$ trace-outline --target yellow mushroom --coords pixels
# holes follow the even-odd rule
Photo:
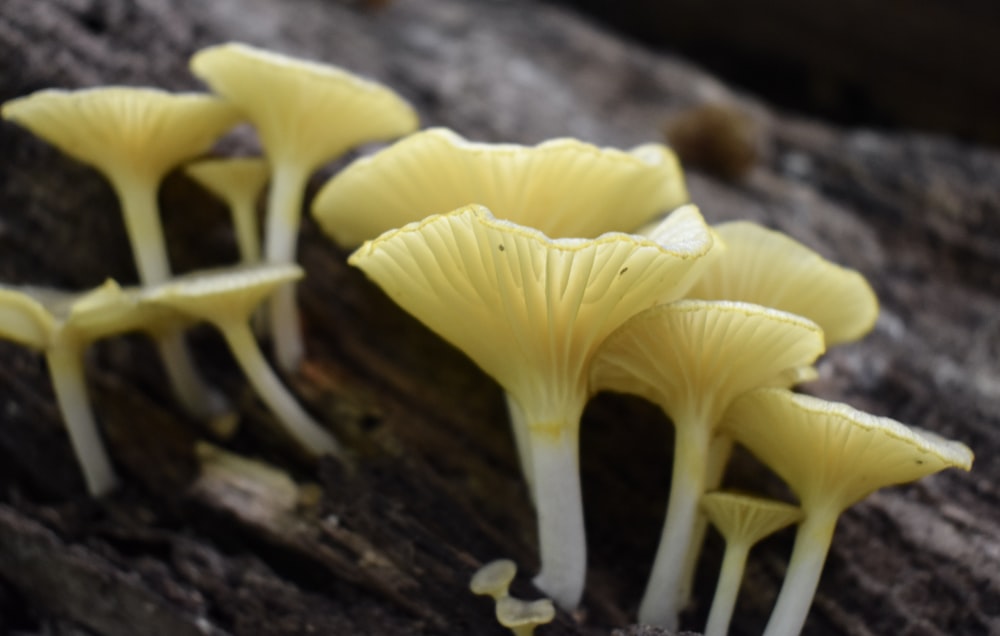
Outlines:
[[[499,559],[486,564],[476,571],[470,581],[470,591],[477,595],[487,595],[497,600],[508,596],[509,586],[516,576],[517,570],[516,564],[508,559]]]
[[[534,601],[526,601],[507,596],[498,600],[496,604],[496,617],[499,623],[510,630],[514,636],[532,636],[538,626],[550,623],[555,617],[555,607],[550,599],[542,599]]]
[[[803,626],[823,568],[837,520],[842,511],[882,487],[909,482],[951,467],[970,470],[973,459],[972,451],[964,445],[886,418],[873,416],[845,405],[772,388],[754,391],[736,400],[726,413],[722,426],[726,431],[778,474],[798,496],[804,516],[796,535],[795,543],[781,591],[765,631],[765,636],[786,636],[800,633]]]
[[[412,132],[418,125],[416,113],[405,101],[385,87],[332,66],[301,60],[237,43],[228,43],[201,50],[191,60],[191,70],[215,91],[242,109],[256,128],[272,171],[265,230],[265,261],[278,264],[295,262],[296,246],[304,193],[308,177],[322,164],[363,143],[390,139]],[[286,370],[296,369],[304,353],[293,286],[288,285],[277,291],[270,305],[270,325],[279,366]]]
[[[168,279],[171,273],[159,215],[157,192],[164,175],[177,165],[202,153],[220,136],[240,120],[240,112],[215,97],[197,94],[175,94],[155,89],[122,87],[107,87],[73,91],[45,90],[3,104],[2,116],[23,126],[77,160],[97,168],[111,183],[120,201],[126,228],[141,281],[145,284],[155,284]],[[179,331],[171,331],[159,335],[157,345],[177,397],[192,414],[206,419],[218,416],[228,408],[220,395],[210,390],[200,378]]]
[[[574,608],[583,592],[586,556],[578,466],[578,421],[588,396],[587,377],[589,363],[599,343],[622,322],[674,288],[679,295],[689,286],[691,270],[712,245],[706,228],[701,244],[690,241],[673,251],[636,236],[610,233],[595,239],[551,239],[536,230],[493,218],[487,209],[474,205],[403,227],[364,244],[348,259],[381,286],[392,299],[466,354],[499,383],[520,412],[521,435],[530,436],[528,453],[534,476],[534,496],[538,511],[542,570],[534,583],[563,607]]]
[[[242,262],[246,264],[255,263],[261,261],[260,252],[259,225],[257,219],[257,202],[269,178],[269,167],[264,159],[253,157],[242,158],[208,159],[189,164],[185,168],[185,172],[192,178],[226,204],[230,211],[234,226],[234,230]]]
[[[729,492],[714,492],[703,495],[700,506],[708,518],[724,537],[726,542],[725,552],[704,636],[725,636],[728,632],[731,618],[750,549],[762,539],[802,519],[802,512],[798,507],[769,499]]]
[[[146,290],[142,296],[142,302],[149,305],[169,307],[194,319],[208,321],[220,330],[234,356],[258,394],[278,417],[288,433],[313,454],[339,453],[340,447],[336,440],[309,416],[276,377],[260,350],[249,326],[249,317],[256,307],[281,285],[302,276],[302,269],[295,265],[268,265],[264,264],[196,272]]]
[[[687,300],[658,306],[634,316],[607,338],[596,354],[591,371],[591,390],[610,390],[643,396],[661,407],[670,416],[675,428],[674,459],[668,508],[657,553],[639,611],[640,622],[676,628],[686,556],[694,547],[698,501],[706,491],[711,461],[711,444],[725,409],[738,396],[759,386],[770,386],[774,378],[792,368],[810,364],[824,351],[822,332],[816,324],[801,317],[747,303]]]
[[[99,497],[113,489],[117,481],[99,434],[87,393],[83,357],[86,349],[94,340],[125,332],[139,330],[155,333],[175,328],[186,321],[174,312],[139,306],[134,293],[124,290],[111,279],[101,286],[84,293],[71,293],[39,288],[0,286],[0,336],[44,353],[61,413],[90,494]]]
[[[662,145],[648,144],[629,151],[597,147],[572,139],[554,139],[533,147],[470,142],[448,129],[436,128],[418,132],[379,152],[354,162],[324,185],[313,203],[312,211],[326,233],[340,245],[353,247],[393,228],[472,203],[485,205],[496,217],[538,229],[552,238],[597,236],[607,231],[632,231],[654,216],[672,210],[689,200],[679,163],[671,150]]]

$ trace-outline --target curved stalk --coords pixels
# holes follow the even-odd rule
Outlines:
[[[677,630],[678,616],[681,607],[681,584],[683,579],[685,562],[690,549],[698,513],[698,500],[704,492],[710,432],[701,422],[694,420],[682,421],[678,419],[675,423],[675,446],[673,470],[668,506],[660,541],[652,570],[639,610],[639,620],[643,623],[661,626],[671,630]]]
[[[339,454],[341,449],[336,440],[311,418],[278,379],[261,352],[248,324],[244,323],[217,323],[224,336],[234,356],[258,394],[276,415],[287,431],[305,448],[317,456],[326,453]]]
[[[744,572],[746,562],[751,544],[743,542],[735,542],[729,541],[726,545],[725,552],[704,636],[725,636],[728,632],[731,619]]]
[[[781,590],[764,632],[764,636],[793,636],[800,633],[807,617],[814,597],[833,536],[839,512],[822,509],[809,512],[798,528],[794,546]]]
[[[242,263],[249,264],[261,261],[260,248],[259,229],[256,214],[256,202],[253,198],[247,197],[233,203],[231,216],[234,224],[234,231]]]
[[[534,494],[537,511],[541,565],[540,573],[533,579],[534,585],[561,607],[568,610],[575,609],[582,597],[585,581],[587,556],[578,457],[578,438],[575,425],[569,428],[564,422],[531,424],[531,442],[529,446],[535,481]]]
[[[86,387],[82,350],[77,347],[58,347],[45,352],[56,397],[76,456],[79,462],[89,493],[97,498],[116,488],[117,480],[96,425]]]
[[[309,173],[308,169],[287,162],[283,163],[276,161],[268,197],[265,244],[265,260],[270,263],[283,264],[295,262],[298,233],[302,210],[304,192]],[[295,294],[295,283],[287,283],[277,289],[268,304],[269,324],[273,341],[275,356],[279,367],[286,372],[292,372],[297,368],[304,354],[304,346]]]

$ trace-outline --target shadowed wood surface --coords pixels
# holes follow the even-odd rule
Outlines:
[[[446,125],[473,139],[532,143],[563,134],[622,148],[659,137],[664,120],[692,106],[718,101],[746,111],[758,129],[761,159],[742,182],[689,172],[691,194],[711,223],[746,217],[782,230],[870,278],[883,304],[879,323],[865,341],[830,351],[808,391],[962,440],[978,454],[972,473],[949,472],[875,495],[843,515],[807,628],[807,634],[983,634],[1000,632],[1000,195],[1000,154],[943,139],[840,129],[774,112],[675,58],[651,54],[591,26],[564,9],[525,2],[398,1],[378,11],[332,1],[7,0],[0,5],[0,101],[48,87],[73,88],[111,83],[198,89],[185,67],[190,53],[209,44],[236,39],[341,65],[385,82],[414,102],[425,125]],[[207,440],[261,464],[200,463],[195,443],[208,436],[172,402],[150,342],[136,335],[98,344],[88,358],[91,393],[124,487],[105,501],[89,501],[70,451],[40,356],[0,342],[0,634],[504,634],[492,617],[492,603],[465,591],[469,576],[484,561],[509,556],[522,566],[513,593],[534,598],[534,516],[518,471],[500,392],[472,364],[395,307],[307,220],[299,249],[308,277],[300,288],[309,359],[291,383],[306,407],[349,443],[351,460],[307,462],[274,429],[215,333],[199,327],[189,337],[207,376],[241,408],[241,430],[232,441]],[[581,612],[560,616],[539,634],[606,634],[633,621],[664,510],[670,458],[670,426],[652,407],[632,398],[601,396],[586,410],[581,454],[592,568]],[[96,172],[71,161],[18,127],[0,124],[0,280],[84,289],[110,276],[127,283],[136,278],[112,191]],[[160,193],[175,271],[236,261],[236,251],[224,209],[187,179],[174,174]],[[784,530],[752,553],[732,633],[760,634],[782,577],[793,534]],[[684,629],[702,628],[723,546],[712,535]],[[780,495],[782,487],[747,455],[738,453],[727,482]],[[221,144],[226,153],[252,153],[253,136],[243,129]]]

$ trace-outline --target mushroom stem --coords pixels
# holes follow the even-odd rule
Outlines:
[[[536,587],[550,597],[562,608],[572,610],[578,605],[584,589],[587,556],[581,491],[579,475],[577,420],[573,420],[574,425],[557,422],[542,422],[531,425],[532,439],[529,446],[534,476],[534,495],[538,519],[541,571],[533,580]]]
[[[510,393],[505,393],[509,417],[519,461],[526,482],[529,496],[534,504],[536,500],[534,490],[535,484],[533,464],[531,452],[531,436],[529,427],[523,410]]]
[[[316,455],[341,453],[339,444],[312,419],[289,393],[268,364],[260,350],[248,324],[240,322],[215,323],[223,334],[233,354],[257,392],[284,425],[287,431],[305,448]]]
[[[80,464],[89,493],[96,497],[104,495],[116,487],[117,479],[106,452],[95,422],[86,388],[82,350],[72,347],[54,347],[47,350],[46,357],[56,397],[75,453]]]
[[[752,544],[748,542],[742,542],[729,540],[726,545],[725,552],[705,631],[704,636],[725,636],[728,632],[729,626],[742,579],[748,554]]]
[[[303,202],[303,196],[309,173],[308,169],[295,163],[275,160],[268,198],[265,243],[265,261],[274,264],[296,263],[296,249]],[[295,283],[286,283],[277,289],[269,301],[269,320],[275,355],[279,367],[286,372],[292,372],[297,368],[304,354],[304,348],[295,293]]]
[[[808,513],[798,528],[794,546],[787,571],[777,600],[764,632],[764,636],[788,636],[799,634],[803,627],[815,594],[832,539],[839,514],[838,510],[818,509]]]
[[[676,630],[681,603],[681,585],[698,515],[698,502],[705,490],[706,469],[711,433],[711,428],[690,417],[687,421],[675,420],[675,444],[673,469],[668,507],[654,564],[639,610],[639,622],[665,627],[670,630]]]
[[[157,188],[155,184],[139,178],[114,180],[113,184],[121,203],[127,232],[140,279],[146,285],[162,283],[170,278],[171,274],[156,197]],[[166,370],[172,391],[187,412],[196,418],[210,420],[220,415],[228,409],[225,399],[207,385],[196,368],[184,341],[182,331],[172,331],[156,337],[157,347]]]
[[[259,229],[256,220],[256,202],[251,198],[246,198],[232,204],[232,216],[235,235],[242,262],[247,264],[256,263],[261,260],[260,249]]]

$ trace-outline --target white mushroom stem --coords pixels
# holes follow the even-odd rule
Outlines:
[[[840,510],[821,508],[808,512],[798,528],[793,550],[780,593],[765,630],[764,636],[792,636],[800,633],[810,609],[830,546]]]
[[[293,163],[274,160],[268,203],[265,238],[265,261],[274,264],[296,263],[296,248],[304,193],[310,169]],[[304,354],[304,346],[295,294],[295,283],[286,283],[277,289],[269,301],[269,320],[275,355],[279,367],[287,373],[296,370]]]
[[[106,452],[96,425],[86,387],[82,351],[73,347],[55,347],[45,353],[56,397],[74,450],[82,470],[89,493],[96,497],[104,495],[116,487],[117,479]]]
[[[725,552],[704,636],[726,636],[743,576],[746,562],[752,543],[729,540],[726,545]]]
[[[667,512],[651,574],[638,613],[640,622],[665,627],[669,630],[676,630],[682,601],[681,590],[687,556],[692,544],[698,512],[698,502],[705,490],[706,472],[711,432],[710,427],[695,420],[681,421],[675,421],[675,446],[673,470]]]
[[[584,589],[587,556],[579,470],[577,420],[573,420],[573,425],[562,422],[540,422],[529,424],[532,438],[529,446],[534,477],[534,496],[538,517],[541,570],[532,582],[563,609],[572,610],[578,605]]]
[[[268,364],[260,350],[248,324],[241,322],[216,323],[222,332],[232,352],[258,394],[278,417],[290,434],[307,449],[317,455],[326,453],[337,454],[341,451],[339,444],[313,420],[289,393]]]
[[[134,179],[119,179],[112,181],[121,203],[127,232],[140,278],[144,284],[149,285],[161,283],[169,279],[171,274],[156,198],[157,185]],[[173,331],[156,337],[157,347],[164,364],[173,393],[187,411],[196,418],[209,420],[215,418],[228,408],[222,395],[212,390],[201,377],[190,355],[183,337],[183,331]]]

